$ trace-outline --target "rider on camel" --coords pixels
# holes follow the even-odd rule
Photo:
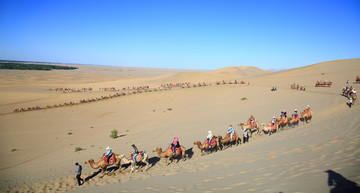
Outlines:
[[[296,120],[297,120],[298,116],[297,109],[294,110],[294,115],[293,115]]]
[[[209,129],[207,139],[209,142],[209,148],[211,148],[211,143],[213,136],[211,131]]]
[[[254,127],[255,125],[255,118],[252,114],[248,120],[248,124],[252,126],[250,127]]]
[[[133,162],[136,163],[136,157],[139,153],[138,149],[135,145],[135,144],[130,145],[133,147],[134,151],[131,152],[131,154],[134,154],[133,158]]]
[[[282,116],[285,120],[287,118],[286,111],[284,109],[281,113]]]
[[[178,137],[175,137],[172,142],[171,146],[173,147],[173,155],[175,155],[176,149],[177,148],[181,147],[180,146]]]
[[[276,118],[274,115],[270,123],[271,128],[274,128],[276,123]]]
[[[106,163],[107,166],[109,164],[109,160],[112,154],[113,154],[112,151],[111,147],[109,146],[107,146],[106,150],[108,151],[103,155],[105,156],[105,160],[104,160]]]
[[[230,133],[230,141],[232,141],[232,138],[235,132],[233,128],[232,129],[232,125],[228,125],[230,126],[227,132],[229,135]]]

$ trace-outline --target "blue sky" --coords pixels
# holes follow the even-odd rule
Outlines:
[[[256,66],[263,69],[288,69],[331,60],[356,58],[360,58],[360,0],[289,0],[285,1],[269,0],[141,0],[116,1],[104,0],[98,1],[82,0],[51,0],[47,1],[33,0],[22,1],[18,0],[0,0],[0,59],[68,63],[165,68],[216,69],[229,66]]]

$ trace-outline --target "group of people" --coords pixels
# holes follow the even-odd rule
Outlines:
[[[235,81],[233,82],[229,80],[228,84],[246,84],[246,82],[242,80],[238,82],[237,80],[233,80]],[[216,81],[216,85],[225,84],[226,84],[228,83],[224,80],[222,81]],[[249,82],[248,83],[249,85]]]
[[[315,85],[315,87],[329,87],[333,84],[332,83],[331,81],[324,80],[326,81],[317,81]]]
[[[76,168],[77,166],[76,175],[77,173],[76,178],[79,186],[83,184],[84,182],[85,181],[81,178],[82,166],[75,162]],[[107,146],[106,150],[107,150],[104,154],[104,161],[107,167],[109,165],[109,161],[111,157],[113,154],[113,152],[110,146]],[[179,139],[178,137],[174,137],[171,144],[172,150],[174,156],[176,153],[176,149],[180,148],[180,144]],[[132,144],[133,151],[131,153],[131,158],[134,163],[137,163],[136,158],[139,154],[139,151],[135,144]],[[227,133],[230,137],[230,141],[233,141],[233,139],[235,132],[232,125],[230,123]],[[215,137],[212,133],[210,129],[206,138],[209,145],[209,149],[211,146],[212,141]],[[253,126],[251,127],[255,127],[256,121],[255,117],[252,114],[248,119],[247,124]],[[243,134],[243,143],[248,142],[249,138],[249,134],[247,129],[245,128],[244,127]],[[276,126],[277,122],[276,123],[276,118],[274,115],[273,117],[269,124],[272,128]],[[284,109],[281,113],[280,117],[287,119],[287,113]],[[297,109],[295,109],[293,114],[292,116],[296,119],[300,118],[299,117]],[[305,109],[305,112],[310,112],[310,107],[308,104]]]
[[[49,91],[58,91],[63,93],[67,93],[80,92],[92,91],[92,88],[91,87],[85,88],[85,87],[80,89],[70,88],[61,88],[51,89],[50,87]]]
[[[347,85],[346,87],[343,87],[342,93],[343,91],[343,96],[345,96],[349,99],[348,100],[346,103],[349,107],[350,109],[353,104],[354,100],[356,100],[357,96],[356,90],[351,86]]]
[[[14,113],[18,112],[22,112],[36,110],[46,109],[60,107],[64,106],[80,104],[85,103],[94,102],[102,100],[109,99],[116,97],[146,92],[160,91],[169,89],[173,87],[178,87],[185,88],[186,85],[189,89],[191,84],[188,82],[184,82],[186,83],[178,83],[174,84],[170,83],[166,84],[162,84],[158,88],[154,88],[152,89],[148,86],[133,87],[132,89],[129,87],[121,89],[124,90],[129,90],[128,92],[124,92],[106,95],[104,96],[89,99],[82,99],[78,102],[72,102],[49,105],[41,107],[41,106],[30,107],[22,108],[18,108],[14,109]],[[68,88],[64,88],[48,89],[51,91],[72,92],[80,92],[91,91],[93,90],[90,86],[89,88],[75,89]],[[110,87],[112,88],[99,88],[99,90],[108,91],[120,91],[120,89],[115,89],[115,87]],[[200,86],[206,86],[210,84],[204,82],[203,83],[193,84],[193,87]]]
[[[295,89],[299,90],[300,88],[301,91],[305,91],[305,86],[301,84],[301,85],[294,83],[292,84],[291,85],[291,89]]]

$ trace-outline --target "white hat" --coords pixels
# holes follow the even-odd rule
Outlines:
[[[108,145],[106,149],[107,150],[111,149],[110,145],[109,147]]]
[[[297,111],[297,109],[294,110]]]
[[[273,116],[273,120],[274,119],[277,117]]]
[[[211,132],[209,129],[208,133],[210,134]]]

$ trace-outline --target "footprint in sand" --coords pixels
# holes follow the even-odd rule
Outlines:
[[[212,179],[206,179],[202,180],[202,182],[209,182],[214,180]]]
[[[244,182],[241,182],[234,184],[228,186],[234,187],[235,186],[241,186],[247,184]]]

